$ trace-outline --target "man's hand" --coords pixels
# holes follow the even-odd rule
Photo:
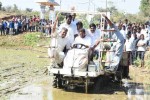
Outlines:
[[[103,17],[108,17],[104,14],[102,14]]]

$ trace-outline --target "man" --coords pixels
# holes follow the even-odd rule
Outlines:
[[[71,16],[72,14],[72,22],[75,26],[78,22],[79,21],[75,19],[76,17],[76,13],[72,13]]]
[[[121,32],[125,40],[126,40],[126,27],[123,25],[121,28],[120,32]]]
[[[60,66],[62,67],[62,63],[64,58],[67,51],[64,51],[65,47],[67,50],[71,48],[70,47],[69,42],[67,37],[66,39],[66,37],[68,30],[68,29],[63,27],[60,33],[56,34],[58,33],[53,33],[52,36],[51,42],[49,47],[48,50],[48,54],[50,58],[55,58],[56,63]]]
[[[130,64],[134,63],[132,62],[132,58],[133,44],[134,38],[131,38],[131,32],[129,30],[126,36],[125,49],[126,52],[128,52],[129,56],[128,56],[130,60],[129,59],[129,64]]]
[[[83,27],[83,23],[80,21],[76,23],[77,29],[77,35],[76,33],[75,38],[79,35],[80,28],[81,30]]]
[[[72,16],[71,15],[67,15],[66,18],[66,22],[60,25],[59,29],[59,33],[61,31],[63,27],[67,28],[68,29],[67,36],[66,36],[69,40],[71,45],[74,41],[75,36],[77,33],[77,29],[76,24],[75,26],[72,22],[71,24],[72,20]]]
[[[106,15],[103,15],[103,18],[104,16],[106,20],[110,27],[116,29],[114,30],[114,34],[115,34],[117,38],[117,42],[113,44],[113,47],[111,49],[115,52],[111,54],[113,55],[111,56],[113,56],[111,61],[113,62],[109,64],[111,65],[105,67],[107,68],[104,70],[108,71],[113,72],[117,71],[118,67],[119,64],[123,53],[124,43],[124,39],[123,35],[122,35],[117,27],[108,19]]]
[[[93,23],[92,22],[89,26],[90,29],[88,30],[88,34],[91,38],[92,43],[91,48],[93,56],[95,56],[96,55],[98,59],[98,46],[97,48],[98,43],[97,42],[100,37],[100,32],[96,29],[96,25]],[[91,60],[94,60],[92,58],[94,57],[92,57]]]
[[[90,48],[92,44],[91,38],[87,35],[86,36],[86,32],[85,29],[80,29],[79,34],[79,36],[75,38],[75,39],[74,43],[83,44],[88,48]]]
[[[137,58],[137,43],[139,39],[138,40],[137,35],[135,29],[134,30],[132,34],[133,34],[133,44],[132,57],[132,62],[134,65],[134,62]]]

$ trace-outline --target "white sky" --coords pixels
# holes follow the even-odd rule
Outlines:
[[[142,0],[107,0],[107,1],[111,1],[115,3],[114,4],[116,7],[117,8],[122,11],[124,11],[130,13],[137,13],[139,11],[140,1]],[[32,9],[37,10],[39,11],[40,9],[39,3],[38,5],[35,1],[36,0],[0,0],[2,2],[3,6],[6,6],[16,4],[20,10],[21,9],[32,8]],[[62,1],[61,6],[61,7],[63,10],[70,9],[71,6],[75,6],[77,10],[78,9],[87,11],[88,9],[88,4],[89,6],[88,2],[90,0],[66,0],[61,0]],[[104,8],[106,7],[106,0],[91,0],[90,1],[94,2],[93,3],[93,5],[91,2],[90,8],[92,10],[94,10],[94,6],[95,4],[95,8],[100,7]],[[56,2],[60,3],[60,0],[55,0]],[[60,9],[60,7],[56,7],[56,9]]]

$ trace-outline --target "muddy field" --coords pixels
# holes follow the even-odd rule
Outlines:
[[[115,83],[112,82],[108,84],[98,93],[90,92],[92,93],[86,94],[83,91],[83,89],[79,89],[70,91],[65,91],[60,89],[56,89],[52,88],[52,76],[49,76],[45,74],[46,66],[49,64],[48,59],[44,58],[41,59],[36,57],[39,55],[46,55],[45,50],[34,49],[16,48],[0,48],[0,100],[150,100],[150,72],[143,68],[130,67],[130,73],[131,79],[129,80],[125,79],[123,80],[123,84]]]

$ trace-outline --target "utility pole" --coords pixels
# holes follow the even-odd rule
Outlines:
[[[106,1],[106,17],[107,15],[107,0]]]
[[[91,1],[89,0],[88,11],[90,11],[90,5]]]
[[[62,0],[60,0],[60,9],[61,11],[61,6]]]

